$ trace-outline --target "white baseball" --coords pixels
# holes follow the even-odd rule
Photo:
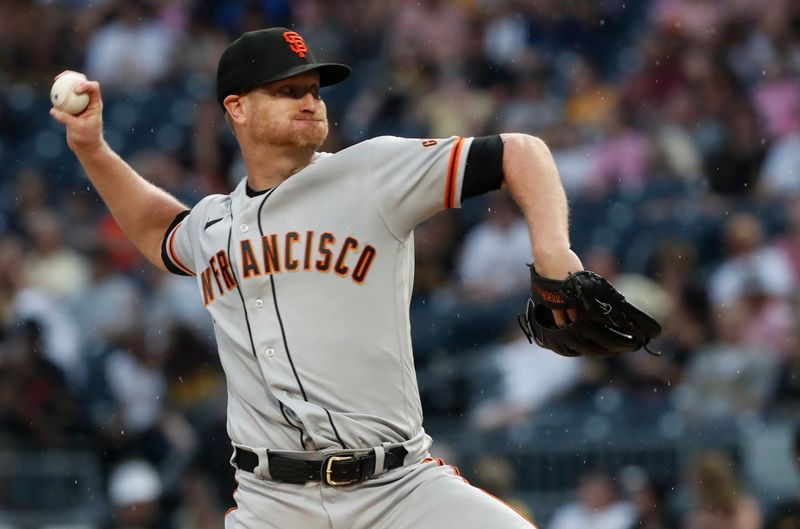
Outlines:
[[[76,115],[80,113],[88,106],[89,100],[89,95],[85,93],[77,94],[74,89],[77,82],[86,80],[86,77],[82,74],[74,72],[68,72],[58,77],[51,88],[50,95],[52,105],[56,108],[70,113]]]

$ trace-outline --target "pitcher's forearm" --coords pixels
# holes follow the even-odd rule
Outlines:
[[[102,112],[103,106],[99,82],[85,79],[74,84],[73,90],[78,94],[87,94],[90,101],[83,111],[75,115],[55,107],[50,110],[51,116],[65,126],[68,145],[78,158],[92,183],[124,232],[148,260],[160,268],[165,269],[161,259],[161,244],[165,231],[178,213],[187,208],[166,192],[142,178],[107,145],[103,138]],[[56,81],[63,75],[80,73],[67,70],[58,75]]]
[[[562,253],[570,248],[568,218],[568,203],[555,163],[546,145],[539,138],[518,134],[502,134],[505,147],[504,165],[505,183],[526,217],[530,230],[534,257]]]
[[[104,142],[99,147],[88,152],[76,151],[77,156],[92,183],[124,232],[146,258],[163,270],[160,254],[161,243],[166,229],[178,213],[188,208],[182,204],[173,196],[144,179],[136,172]]]
[[[530,232],[535,269],[543,277],[554,279],[565,279],[570,274],[583,270],[582,260],[570,249],[567,199],[553,158],[548,148],[541,139],[522,134],[501,134],[504,144],[503,166],[506,185],[525,216]],[[562,310],[553,309],[553,316],[557,325],[562,328],[578,316],[574,309]]]

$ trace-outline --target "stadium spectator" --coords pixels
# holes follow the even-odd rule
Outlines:
[[[472,480],[473,484],[503,501],[528,520],[533,522],[533,517],[529,507],[525,501],[515,495],[516,472],[513,466],[507,459],[497,456],[484,456],[474,464],[475,476]]]
[[[653,5],[651,16],[655,25],[663,30],[677,33],[686,37],[698,45],[707,46],[711,44],[717,39],[727,19],[732,13],[718,0],[657,0]]]
[[[520,16],[514,5],[510,2],[500,3],[499,7],[488,14],[490,18],[486,24],[483,41],[483,53],[491,63],[514,69],[522,67],[532,50],[528,45],[530,28],[525,17]]]
[[[531,243],[526,221],[513,201],[507,194],[495,194],[488,197],[487,209],[484,219],[469,232],[463,243],[463,247],[456,268],[456,274],[460,279],[459,288],[462,298],[469,301],[495,302],[527,291],[530,283],[529,275],[523,265],[531,262]]]
[[[15,316],[14,311],[14,301],[18,292],[26,283],[24,261],[24,251],[19,239],[9,234],[0,237],[0,328],[10,324]]]
[[[800,133],[796,132],[784,136],[778,139],[768,148],[758,181],[758,192],[768,199],[784,200],[800,196]],[[800,104],[799,102],[794,113],[800,114]]]
[[[561,122],[543,131],[543,135],[551,149],[552,154],[558,166],[563,185],[568,196],[572,198],[579,198],[592,196],[592,181],[590,177],[593,167],[590,155],[594,147],[582,137],[583,132],[581,128],[574,124],[567,122]]]
[[[499,390],[496,396],[485,397],[479,401],[470,412],[470,421],[476,429],[483,431],[506,429],[530,421],[533,416],[549,403],[553,402],[560,396],[566,394],[580,382],[584,366],[582,361],[553,354],[549,351],[532,344],[523,336],[519,336],[517,325],[512,325],[507,334],[514,337],[503,344],[488,348],[484,353],[499,376]]]
[[[634,521],[631,525],[630,529],[676,529],[679,525],[670,512],[668,492],[664,486],[646,473],[641,467],[631,466],[624,468],[619,472],[623,489],[633,503],[636,513]]]
[[[438,340],[442,341],[442,329],[452,331],[453,341],[443,341],[455,349],[471,348],[489,343],[499,337],[510,323],[515,323],[515,317],[530,285],[530,274],[524,265],[531,262],[531,243],[527,224],[513,200],[507,194],[499,193],[488,198],[486,214],[481,222],[469,232],[463,244],[456,264],[454,298],[445,302],[459,305],[458,312],[448,310],[433,323],[439,335]]]
[[[195,444],[195,432],[187,423],[187,419],[170,407],[167,401],[167,384],[164,367],[165,353],[157,350],[135,326],[118,343],[116,348],[102,358],[102,379],[95,382],[104,385],[106,394],[99,393],[98,398],[105,398],[109,401],[95,403],[94,408],[101,411],[95,417],[97,431],[107,451],[113,455],[124,454],[134,451],[141,453],[149,460],[160,464],[163,469],[180,467],[188,462]]]
[[[565,116],[567,120],[579,126],[595,130],[602,126],[614,114],[619,97],[619,88],[613,85],[604,83],[602,79],[594,66],[583,58],[577,58],[568,72],[569,90],[565,105]]]
[[[467,47],[469,33],[467,15],[464,9],[464,4],[455,4],[440,0],[433,0],[422,2],[403,0],[397,4],[388,36],[388,54],[392,57],[409,53],[421,62],[430,61],[444,71],[457,70],[468,56]],[[435,35],[435,46],[430,39]]]
[[[41,327],[35,320],[23,320],[9,326],[2,341],[0,365],[0,423],[3,432],[14,436],[21,446],[42,449],[63,447],[84,431],[85,418],[76,395],[69,390],[64,373],[42,354],[44,347]]]
[[[766,69],[760,81],[755,87],[753,93],[753,104],[765,126],[766,131],[772,138],[777,139],[800,132],[800,115],[797,110],[800,106],[800,81],[788,71],[787,66],[777,57]]]
[[[81,390],[86,382],[88,369],[82,334],[78,326],[70,306],[61,299],[48,293],[42,289],[33,287],[22,281],[13,286],[16,288],[9,312],[11,322],[26,320],[35,320],[42,328],[42,341],[41,354],[60,369],[66,377],[68,386],[74,390]],[[24,276],[19,270],[24,269],[24,265],[12,271],[14,278],[27,277],[27,272]]]
[[[653,134],[655,155],[658,159],[654,168],[659,167],[670,176],[688,182],[697,182],[703,178],[702,157],[699,147],[694,139],[695,132],[694,127],[699,118],[698,99],[695,94],[684,88],[673,91],[665,100],[662,118],[657,125]]]
[[[643,187],[652,156],[650,141],[647,135],[636,127],[633,121],[633,117],[627,109],[619,107],[611,110],[603,124],[603,138],[592,153],[593,169],[591,174],[592,186],[595,191],[604,192],[611,190],[639,190]]]
[[[563,102],[551,91],[547,89],[544,79],[540,76],[542,72],[538,72],[519,82],[518,88],[513,92],[509,100],[505,102],[499,110],[499,122],[498,129],[503,130],[512,130],[537,135],[547,134],[550,127],[556,126],[563,120]]]
[[[796,529],[800,528],[800,495],[795,494],[795,496],[780,502],[773,509],[772,515],[766,525],[766,529]],[[800,478],[800,427],[796,427],[791,440],[791,456],[793,460],[796,475]]]
[[[711,190],[720,194],[737,196],[755,193],[757,188],[760,169],[766,154],[758,120],[750,108],[742,100],[739,105],[741,109],[724,116],[724,128],[726,132],[722,142],[705,158],[705,169]],[[711,84],[705,100],[730,97],[716,85]]]
[[[778,373],[774,393],[770,402],[771,407],[777,412],[791,415],[797,408],[800,404],[800,325],[795,324],[793,329],[794,335],[792,341],[792,346],[789,350],[785,358],[783,358],[778,368]]]
[[[746,313],[745,318],[747,323],[744,340],[756,347],[763,347],[765,352],[771,351],[780,359],[786,356],[787,352],[794,347],[794,326],[796,322],[796,317],[794,307],[786,298],[772,294],[764,285],[762,281],[754,277],[746,281],[741,299]]]
[[[695,421],[709,421],[753,417],[760,412],[773,391],[776,373],[776,354],[765,350],[764,346],[745,342],[747,309],[740,303],[719,308],[714,320],[716,340],[690,353],[685,375],[673,394],[677,408],[688,418]]]
[[[61,300],[74,303],[89,284],[90,274],[89,264],[84,257],[65,244],[62,225],[56,212],[48,210],[40,211],[29,219],[26,231],[31,239],[32,247],[25,265],[30,286],[41,289]]]
[[[131,324],[138,319],[141,308],[141,298],[139,288],[129,277],[115,272],[110,257],[110,253],[105,247],[97,246],[90,251],[91,277],[90,282],[76,301],[76,316],[87,341],[103,346],[112,343],[130,329]]]
[[[97,28],[87,45],[86,54],[86,72],[88,76],[101,82],[105,90],[110,93],[115,91],[133,93],[150,87],[167,76],[173,63],[174,46],[178,35],[167,30],[155,16],[153,5],[145,0],[114,0],[110,20]]]
[[[550,523],[550,529],[583,529],[590,527],[597,529],[629,529],[634,522],[636,514],[632,503],[618,499],[615,483],[610,475],[602,471],[591,471],[584,474],[580,479],[577,490],[577,497],[575,501],[562,506],[556,511]]]
[[[789,264],[794,282],[800,281],[800,197],[786,201],[786,222],[785,231],[776,238],[776,246],[783,257]]]
[[[137,459],[130,459],[121,462],[111,470],[109,479],[108,494],[112,510],[110,523],[106,527],[110,529],[158,529],[170,527],[168,520],[164,519],[164,514],[161,503],[164,492],[161,478],[153,465],[145,460]]]
[[[4,203],[4,208],[7,212],[8,223],[6,228],[8,232],[20,235],[29,235],[28,230],[30,221],[39,213],[50,209],[48,204],[51,198],[45,175],[37,168],[30,166],[21,169],[11,176],[9,184],[6,189],[5,197],[1,199]]]
[[[745,492],[739,482],[734,464],[728,456],[721,452],[712,451],[702,453],[692,466],[689,486],[692,499],[692,503],[681,525],[687,529],[761,529],[763,525],[762,512],[754,497]]]
[[[766,293],[777,296],[787,296],[792,292],[794,283],[790,266],[783,254],[766,240],[762,221],[750,213],[741,213],[730,217],[724,227],[724,246],[726,253],[726,258],[712,274],[709,280],[710,298],[716,307],[731,305],[741,298],[748,283],[757,280]]]
[[[496,111],[495,102],[488,92],[470,86],[462,77],[446,73],[437,77],[431,91],[419,99],[415,108],[415,112],[424,117],[422,122],[431,137],[446,137],[456,130],[466,135],[480,135],[485,133],[486,128]],[[470,112],[463,112],[462,108],[469,108]]]

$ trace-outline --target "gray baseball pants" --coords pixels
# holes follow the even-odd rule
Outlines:
[[[229,511],[225,518],[225,529],[521,529],[536,529],[533,525],[500,500],[469,484],[459,476],[454,468],[430,458],[424,461],[393,470],[358,484],[334,488],[314,481],[301,485],[264,480],[247,471],[237,471],[236,476],[239,485],[234,495],[238,507]]]

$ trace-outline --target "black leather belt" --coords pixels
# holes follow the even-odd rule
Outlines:
[[[347,454],[341,455],[333,454],[319,460],[309,460],[292,458],[287,456],[268,453],[270,475],[273,480],[290,483],[301,484],[311,481],[319,481],[332,486],[346,485],[363,481],[374,474],[376,457],[373,449],[363,454]],[[234,460],[238,469],[253,472],[259,463],[257,454],[245,449],[234,447],[235,453]],[[384,469],[388,470],[402,467],[407,451],[402,445],[385,451]]]

